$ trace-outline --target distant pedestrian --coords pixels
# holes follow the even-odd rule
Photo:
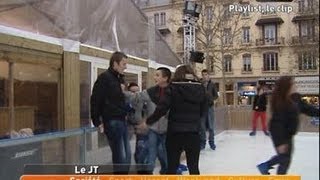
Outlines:
[[[268,94],[264,93],[263,88],[259,85],[257,88],[257,95],[255,95],[253,103],[253,107],[252,124],[252,133],[251,131],[249,135],[251,136],[255,136],[256,135],[257,123],[258,118],[260,117],[261,121],[262,129],[265,135],[268,136],[269,136],[269,132],[267,130],[266,114],[267,106],[267,95]]]
[[[202,83],[206,90],[207,99],[208,103],[208,113],[204,116],[203,117],[200,135],[201,141],[201,150],[204,150],[206,145],[207,136],[206,133],[208,129],[209,134],[208,141],[211,149],[215,151],[216,147],[214,136],[215,123],[214,110],[214,101],[218,98],[218,94],[215,85],[211,79],[210,78],[207,70],[205,69],[203,70],[202,71]]]

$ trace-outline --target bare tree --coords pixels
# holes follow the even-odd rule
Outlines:
[[[203,51],[206,55],[206,66],[208,70],[215,74],[221,72],[222,76],[221,92],[223,105],[226,105],[225,89],[226,81],[226,71],[230,70],[231,66],[224,57],[228,56],[232,57],[238,54],[240,49],[236,46],[237,42],[241,39],[242,27],[248,23],[246,19],[242,18],[243,13],[235,13],[229,10],[229,6],[234,4],[239,3],[239,1],[231,0],[224,1],[218,0],[200,0],[198,1],[202,6],[202,10],[197,26],[197,45],[198,49]]]

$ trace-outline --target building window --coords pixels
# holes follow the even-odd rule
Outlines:
[[[232,56],[231,55],[227,55],[225,56],[224,57],[224,68],[225,72],[232,72]]]
[[[307,0],[307,9],[308,11],[312,11],[313,9],[313,3],[314,5],[313,0]],[[319,7],[318,6],[318,8],[319,8]]]
[[[298,10],[299,12],[303,12],[304,11],[304,7],[305,3],[304,0],[299,0],[298,3]]]
[[[313,39],[314,35],[314,26],[315,26],[313,21],[301,21],[300,23],[299,30],[299,34],[300,38],[302,38]]]
[[[243,43],[249,43],[250,41],[250,27],[244,27],[242,28],[243,32]]]
[[[206,6],[205,8],[206,18],[207,22],[212,22],[213,18],[212,10],[212,6]]]
[[[276,42],[276,26],[275,24],[271,24],[269,25],[265,25],[264,28],[264,40],[265,44],[275,44]]]
[[[298,10],[299,12],[312,11],[313,9],[313,4],[314,4],[313,0],[299,0],[298,3]]]
[[[154,22],[155,26],[159,26],[160,22],[159,17],[159,13],[155,13],[154,16]]]
[[[229,11],[229,4],[225,4],[227,5],[223,5],[223,19],[230,19],[232,15],[232,13],[233,12]]]
[[[160,23],[162,24],[159,24],[163,26],[166,25],[166,14],[167,13],[163,12],[160,14]]]
[[[317,65],[315,53],[313,52],[303,52],[301,53],[300,53],[298,58],[299,70],[315,70],[317,69]]]
[[[252,71],[251,64],[251,55],[250,54],[247,54],[243,55],[243,71],[250,72]]]
[[[263,71],[278,71],[278,53],[274,53],[272,52],[270,53],[264,53],[263,56]]]
[[[0,136],[7,134],[10,129],[20,130],[22,128],[31,128],[35,134],[49,132],[58,130],[59,110],[59,99],[61,98],[59,92],[60,82],[60,71],[54,66],[43,64],[19,62],[9,63],[5,61],[0,61],[0,117],[2,125],[0,127]],[[13,112],[13,116],[8,116],[9,112]],[[12,124],[9,122],[15,122]]]
[[[232,44],[231,29],[232,28],[226,28],[224,29],[223,40],[223,44],[226,45]]]

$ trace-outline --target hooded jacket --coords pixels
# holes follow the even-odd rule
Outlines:
[[[160,99],[160,87],[158,86],[153,86],[155,87],[148,88],[148,89],[138,93],[132,93],[127,91],[123,92],[125,93],[126,100],[131,104],[133,109],[135,110],[134,113],[133,117],[129,119],[129,123],[133,124],[134,125],[140,124],[144,117],[147,117],[151,115],[155,110]],[[167,113],[165,116],[161,117],[159,121],[155,122],[150,128],[151,129],[159,134],[166,133],[167,129],[168,118]],[[141,131],[137,130],[137,133],[145,133],[145,131]]]
[[[173,132],[199,132],[201,125],[201,117],[206,114],[208,110],[208,106],[206,96],[205,89],[201,83],[195,80],[191,79],[187,79],[179,81],[175,81],[170,84],[166,90],[164,96],[160,101],[156,108],[155,112],[147,118],[147,124],[150,125],[154,124],[156,122],[169,111],[168,124],[168,133]]]

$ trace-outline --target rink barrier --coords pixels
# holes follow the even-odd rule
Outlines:
[[[217,116],[218,113],[223,113],[218,111],[226,111],[225,117],[223,120],[226,124],[224,128],[224,130],[251,130],[252,126],[252,106],[226,106],[228,107],[223,107],[219,109],[216,108],[215,111],[216,124],[219,123],[223,123]],[[313,123],[312,118],[303,114],[299,116],[300,122],[299,132],[319,132],[319,125],[315,123]],[[269,122],[270,116],[270,111],[268,106],[267,111],[267,123]],[[257,129],[262,131],[261,122],[259,118],[257,126],[258,125]],[[218,131],[222,128],[218,126]]]
[[[83,164],[87,162],[88,158],[87,143],[92,134],[97,132],[97,128],[85,127],[86,128],[71,129],[63,131],[35,135],[30,137],[5,139],[0,140],[0,179],[13,180],[17,180],[23,174],[24,168],[24,164],[67,164],[65,163],[74,164]],[[107,149],[102,153],[109,157],[108,150]],[[95,161],[90,162],[95,164]],[[104,157],[100,157],[102,160]]]
[[[301,180],[301,177],[296,175],[262,175],[258,176],[248,175],[210,175],[212,176],[206,175],[189,175],[185,176],[177,175],[96,175],[88,174],[86,175],[32,175],[27,175],[22,177],[21,180],[44,180],[42,179],[49,180]]]

